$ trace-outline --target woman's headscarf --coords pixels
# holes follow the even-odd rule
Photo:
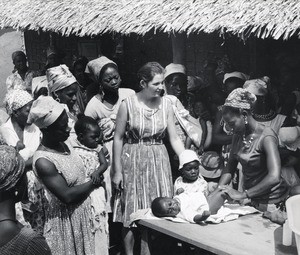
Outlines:
[[[63,105],[54,100],[52,97],[48,96],[41,96],[33,102],[28,118],[27,123],[30,124],[34,123],[36,125],[41,129],[46,128],[55,122],[64,110],[65,109]]]
[[[237,88],[230,93],[226,99],[225,102],[224,106],[228,106],[247,110],[251,109],[253,105],[256,100],[256,96],[252,93],[246,90],[247,89]]]
[[[165,79],[172,74],[179,73],[186,75],[186,71],[185,66],[184,66],[180,64],[177,64],[171,63],[165,67],[165,71],[164,76]]]
[[[32,79],[32,95],[35,95],[33,94],[37,92],[42,88],[47,88],[48,90],[48,84],[47,77],[45,76],[38,76],[40,77],[36,77]]]
[[[46,74],[48,82],[49,90],[50,93],[52,93],[63,89],[77,82],[76,78],[75,78],[66,65],[63,64],[58,66],[47,69]]]
[[[12,115],[10,114],[14,113],[12,112],[21,108],[33,100],[33,97],[27,91],[18,89],[16,90],[12,90],[8,92],[5,98],[6,106],[8,114]]]
[[[104,56],[102,56],[98,58],[93,60],[89,61],[86,67],[85,73],[91,74],[93,76],[94,80],[98,82],[99,80],[99,76],[103,67],[107,65],[108,64],[112,64],[118,67],[116,63]]]
[[[23,175],[25,167],[25,163],[21,156],[18,156],[18,154],[16,150],[11,146],[5,145],[0,145],[0,191],[7,191],[16,186],[17,183]]]
[[[243,88],[252,93],[255,95],[260,96],[265,96],[268,92],[267,83],[262,79],[253,79],[245,82]]]

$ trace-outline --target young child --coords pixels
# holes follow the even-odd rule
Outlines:
[[[207,112],[204,105],[201,101],[195,101],[193,105],[193,117],[195,117],[199,122],[202,129],[202,134],[201,141],[200,145],[198,149],[198,154],[201,155],[205,149],[209,147],[211,143],[212,137],[212,125],[210,120],[205,120],[201,117],[200,116],[205,112]],[[188,150],[189,149],[193,146],[192,141],[189,137],[188,137],[186,141],[185,146]]]
[[[105,185],[103,181],[103,174],[106,170],[108,166],[108,163],[105,157],[105,151],[99,143],[101,142],[101,131],[97,123],[93,118],[83,115],[79,115],[74,127],[77,137],[71,140],[72,145],[82,160],[84,164],[86,172],[86,178],[93,181],[94,184],[102,181],[103,185],[97,189],[96,189],[90,194],[92,209],[93,231],[95,235],[95,254],[97,255],[108,254],[108,217],[106,211],[106,206]]]
[[[208,218],[212,214],[216,214],[219,209],[224,204],[225,196],[223,192],[218,189],[208,196],[207,183],[199,173],[199,167],[200,163],[197,154],[191,150],[186,150],[180,154],[179,158],[180,164],[179,169],[181,172],[182,176],[177,178],[174,185],[175,195],[173,198],[163,197],[159,197],[153,200],[151,207],[153,214],[158,217],[178,217],[193,223],[200,223]]]

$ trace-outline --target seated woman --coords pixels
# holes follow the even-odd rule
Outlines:
[[[39,212],[38,203],[38,193],[41,188],[32,170],[32,160],[34,152],[36,151],[40,143],[41,137],[41,133],[38,127],[33,124],[31,125],[27,124],[27,119],[33,100],[32,96],[26,90],[10,90],[6,96],[6,100],[7,110],[10,116],[10,117],[4,124],[0,126],[0,134],[3,138],[5,143],[16,148],[19,152],[25,162],[27,173],[29,198],[30,203],[22,204],[25,219],[24,220],[22,209],[20,203],[16,204],[17,208],[18,218],[25,225],[25,220],[29,222],[32,228],[42,234],[43,214]]]
[[[275,209],[275,204],[282,203],[288,194],[288,188],[286,183],[281,176],[281,165],[278,147],[278,138],[276,134],[270,127],[266,127],[259,125],[252,115],[251,110],[256,100],[256,96],[245,89],[238,88],[231,92],[227,98],[222,109],[222,113],[224,121],[233,131],[232,147],[227,165],[222,175],[218,185],[226,185],[229,184],[236,169],[237,164],[241,163],[244,177],[243,188],[243,192],[238,191],[228,186],[223,188],[232,200],[242,200],[247,198],[251,199],[256,208],[263,211]]]
[[[67,254],[71,255],[80,254],[95,254],[95,240],[92,232],[91,219],[91,201],[89,197],[90,193],[101,185],[101,181],[97,182],[91,180],[87,181],[86,179],[84,166],[80,158],[66,141],[70,133],[70,129],[68,126],[68,117],[64,107],[52,98],[48,96],[40,96],[33,104],[28,117],[28,123],[35,123],[40,129],[43,135],[41,143],[34,155],[33,164],[33,169],[43,186],[45,193],[46,200],[44,201],[45,215],[44,235],[50,247],[53,254]]]
[[[1,171],[0,180],[0,254],[5,255],[17,254],[28,255],[50,255],[51,253],[50,249],[44,238],[40,235],[34,232],[31,228],[25,227],[16,219],[15,204],[23,199],[27,197],[27,183],[25,171],[25,163],[21,156],[16,151],[13,147],[5,145],[0,145],[0,173]]]
[[[6,81],[7,91],[14,90],[14,89],[25,90],[29,93],[31,94],[32,90],[32,79],[37,76],[39,75],[39,73],[35,71],[29,70],[28,66],[27,65],[27,58],[24,52],[20,51],[15,51],[12,55],[13,65],[14,63],[14,69],[13,74],[12,74],[8,77]]]

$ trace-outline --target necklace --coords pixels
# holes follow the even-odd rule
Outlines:
[[[245,134],[244,134],[242,139],[243,145],[244,143],[244,148],[249,149],[250,148],[252,143],[254,139],[254,135],[252,133],[251,136],[249,139],[250,140],[246,140]]]
[[[258,120],[262,120],[267,121],[271,120],[276,116],[276,112],[273,110],[269,110],[271,111],[267,114],[257,114],[253,112],[252,113],[253,117]]]

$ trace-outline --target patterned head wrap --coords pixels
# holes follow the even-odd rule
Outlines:
[[[12,146],[4,145],[0,145],[0,191],[7,191],[14,187],[23,175],[25,167],[25,163],[21,156],[19,156],[17,152]]]
[[[253,79],[245,82],[243,88],[248,91],[254,94],[255,95],[260,96],[264,96],[268,93],[267,84],[263,79]]]
[[[26,56],[24,52],[22,51],[16,51],[12,53],[12,60],[14,61],[16,57],[21,56],[23,56],[26,60]]]
[[[228,106],[236,108],[244,109],[248,110],[252,108],[252,106],[256,100],[256,96],[250,92],[246,90],[241,88],[237,88],[230,93],[225,101],[225,102],[224,106]]]
[[[40,89],[44,87],[48,89],[48,82],[46,76],[38,76],[40,77],[36,77],[32,79],[32,95],[34,95],[34,93],[38,92]]]
[[[47,69],[46,74],[48,82],[49,90],[50,93],[52,93],[63,89],[77,82],[76,78],[75,78],[66,65],[63,64],[58,66]]]
[[[12,112],[21,108],[33,100],[32,96],[27,92],[27,91],[18,89],[16,90],[12,90],[8,92],[5,98],[6,106],[8,114],[12,115],[10,114],[14,113]]]
[[[186,70],[184,66],[180,64],[176,64],[172,63],[168,65],[167,65],[165,69],[164,78],[166,79],[169,75],[177,73],[186,74]]]
[[[55,122],[64,110],[65,109],[63,105],[54,100],[52,97],[48,96],[41,96],[33,102],[30,112],[28,116],[28,121],[27,119],[28,124],[32,124],[33,123],[39,127],[40,129],[45,128],[46,128]]]
[[[108,64],[112,64],[118,67],[116,63],[104,56],[102,56],[98,58],[93,60],[89,61],[86,67],[85,72],[92,75],[95,81],[99,82],[99,76],[101,71],[104,66]]]

